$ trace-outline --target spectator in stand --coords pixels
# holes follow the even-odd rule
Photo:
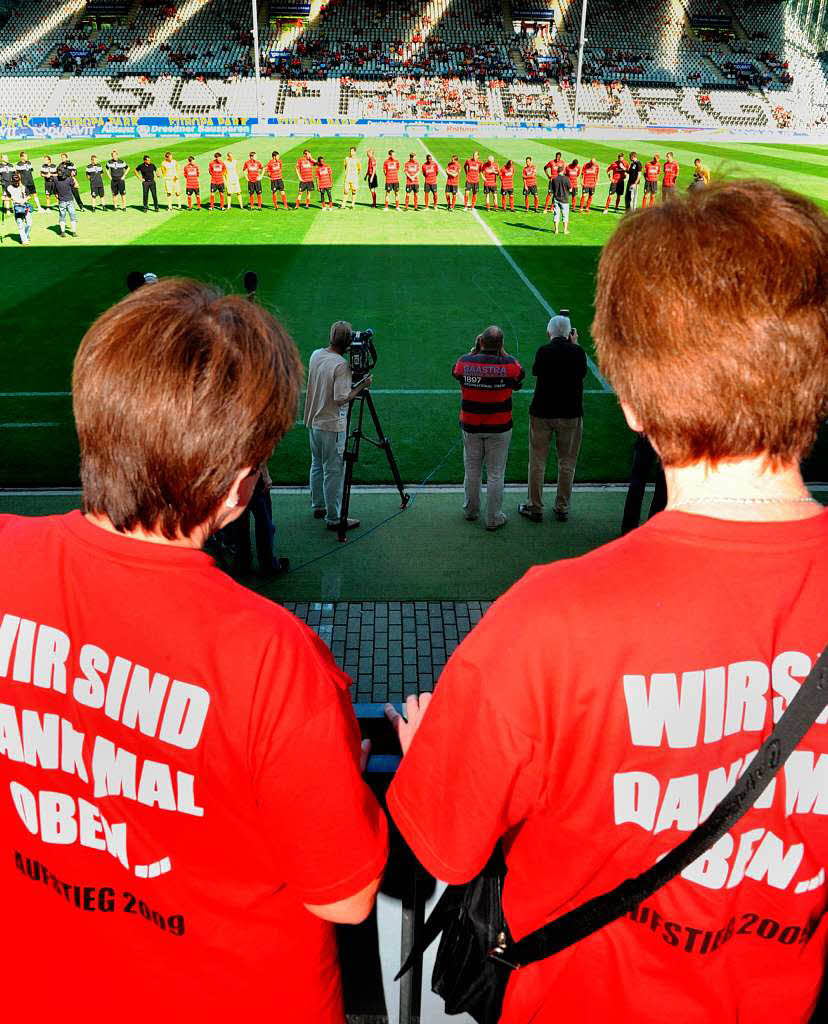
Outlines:
[[[361,777],[360,736],[348,693],[349,682],[318,638],[284,609],[229,580],[201,549],[210,533],[240,517],[258,480],[258,468],[294,422],[302,371],[296,348],[281,326],[264,310],[241,297],[225,297],[201,283],[172,278],[139,288],[97,319],[82,341],[74,364],[73,399],[80,449],[83,510],[49,517],[0,516],[2,643],[14,657],[0,660],[6,742],[29,719],[47,724],[62,713],[63,774],[43,760],[28,767],[0,757],[0,783],[16,797],[0,801],[0,834],[21,852],[18,869],[0,873],[0,898],[15,910],[16,941],[4,949],[4,1004],[11,1019],[21,1019],[31,1002],[31,942],[50,959],[51,983],[38,994],[39,1015],[59,1020],[69,992],[95,963],[96,1013],[130,1022],[142,1017],[138,1006],[124,1005],[124,992],[138,991],[147,975],[170,1020],[277,1019],[322,1024],[341,1024],[344,1014],[333,923],[356,923],[371,911],[386,857],[388,832],[382,811]],[[26,878],[25,863],[33,877],[65,880],[66,901]]]
[[[487,477],[486,529],[493,532],[505,525],[508,519],[502,512],[502,499],[506,465],[512,432],[512,391],[521,389],[525,373],[519,362],[505,351],[503,333],[499,327],[491,326],[479,335],[472,350],[457,360],[453,370],[453,377],[460,382],[462,390],[460,421],[464,450],[464,517],[469,522],[479,518],[482,469],[485,464]]]
[[[630,426],[647,434],[665,463],[668,509],[622,539],[580,557],[534,568],[494,605],[450,658],[433,695],[407,698],[407,722],[387,707],[405,754],[387,796],[388,809],[425,870],[454,885],[478,875],[502,837],[506,863],[502,910],[515,940],[651,868],[706,818],[770,732],[825,646],[828,593],[828,511],[810,496],[799,469],[825,415],[828,386],[828,323],[825,312],[828,218],[806,199],[759,181],[717,186],[624,220],[606,244],[599,263],[593,333],[601,367],[617,393]],[[820,791],[812,769],[828,760],[828,727],[816,723],[805,735],[773,786],[732,830],[646,902],[556,956],[508,973],[503,1022],[616,1021],[659,1024],[666,1018],[683,1022],[811,1020],[823,977],[826,936],[824,866],[828,861],[827,819],[813,812]],[[786,941],[762,939],[755,926]]]

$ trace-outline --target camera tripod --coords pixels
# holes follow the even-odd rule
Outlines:
[[[391,446],[390,440],[385,436],[369,389],[365,388],[349,405],[347,417],[345,450],[343,456],[345,467],[341,505],[341,514],[338,529],[338,540],[343,543],[347,538],[347,523],[354,466],[359,458],[360,444],[363,438],[370,444],[385,451],[389,466],[396,486],[401,498],[400,510],[405,510],[410,500],[410,495],[405,490]],[[367,405],[376,433],[377,441],[365,436],[363,429],[364,412]],[[352,430],[354,406],[358,404],[357,426]]]

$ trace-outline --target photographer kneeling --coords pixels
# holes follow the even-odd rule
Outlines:
[[[351,369],[344,355],[353,340],[353,331],[350,322],[338,321],[331,326],[329,347],[313,351],[309,361],[304,418],[304,424],[308,429],[312,460],[309,480],[314,518],[325,518],[328,530],[337,530],[339,526],[344,466],[343,457],[346,438],[347,411],[349,403],[371,384],[370,374],[353,387]],[[359,520],[347,519],[347,529],[353,529],[360,525]]]

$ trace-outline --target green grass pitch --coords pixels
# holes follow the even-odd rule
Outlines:
[[[493,322],[503,327],[508,347],[530,370],[534,351],[543,341],[549,308],[569,307],[587,353],[593,354],[590,332],[596,266],[601,248],[619,220],[616,215],[601,216],[607,185],[599,186],[590,216],[575,215],[569,237],[551,235],[551,216],[525,214],[519,188],[514,213],[486,213],[478,196],[478,216],[445,210],[442,182],[439,212],[375,212],[363,182],[356,210],[321,213],[315,192],[311,211],[272,211],[268,181],[264,182],[264,212],[166,212],[161,186],[162,213],[142,213],[140,183],[128,178],[128,212],[81,213],[79,238],[59,238],[56,212],[34,215],[32,246],[20,247],[10,216],[2,226],[0,301],[4,328],[0,360],[0,487],[78,486],[77,451],[68,393],[73,355],[89,322],[124,293],[126,272],[135,269],[163,275],[187,274],[239,291],[245,270],[258,271],[261,298],[287,325],[306,360],[312,350],[326,344],[330,322],[341,318],[375,330],[380,359],[374,375],[374,397],[406,482],[457,482],[463,478],[457,419],[459,396],[450,368],[482,328]],[[828,209],[828,148],[760,144],[712,144],[660,139],[630,143],[557,140],[255,139],[128,140],[37,144],[27,148],[32,163],[66,149],[82,171],[93,151],[103,161],[114,146],[134,166],[147,151],[157,165],[168,147],[181,163],[192,153],[201,165],[203,195],[207,195],[206,165],[214,150],[233,151],[240,167],[251,148],[265,164],[272,148],[282,150],[291,208],[297,191],[292,166],[306,144],[335,169],[334,197],[341,196],[342,161],[352,143],[363,160],[369,145],[382,157],[393,146],[402,162],[412,150],[420,161],[428,149],[442,166],[455,151],[463,161],[473,149],[521,164],[528,153],[540,168],[559,147],[567,159],[596,157],[604,169],[619,150],[636,149],[642,158],[672,149],[682,167],[679,186],[686,186],[693,157],[701,156],[715,176],[764,177],[806,194]],[[582,481],[619,481],[628,475],[631,440],[614,396],[592,371],[585,384],[585,434],[576,478]],[[285,439],[271,462],[275,483],[305,483],[309,460],[305,431],[298,425]],[[525,480],[530,381],[515,398],[515,428],[507,474],[508,481]],[[355,479],[359,482],[388,482],[389,470],[382,454],[364,446]],[[828,439],[825,428],[805,471],[809,479],[828,479]],[[14,161],[22,145],[17,140],[2,145]],[[539,181],[541,205],[546,187]]]

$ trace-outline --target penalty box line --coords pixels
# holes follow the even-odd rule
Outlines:
[[[500,240],[485,222],[476,209],[472,209],[473,216],[513,270],[544,310],[550,318],[558,314],[513,258]],[[601,386],[601,392],[612,393],[611,389],[595,363],[587,353],[585,353],[590,371]],[[424,152],[428,155],[428,151],[420,137],[416,138]],[[442,166],[439,170],[444,173]]]

